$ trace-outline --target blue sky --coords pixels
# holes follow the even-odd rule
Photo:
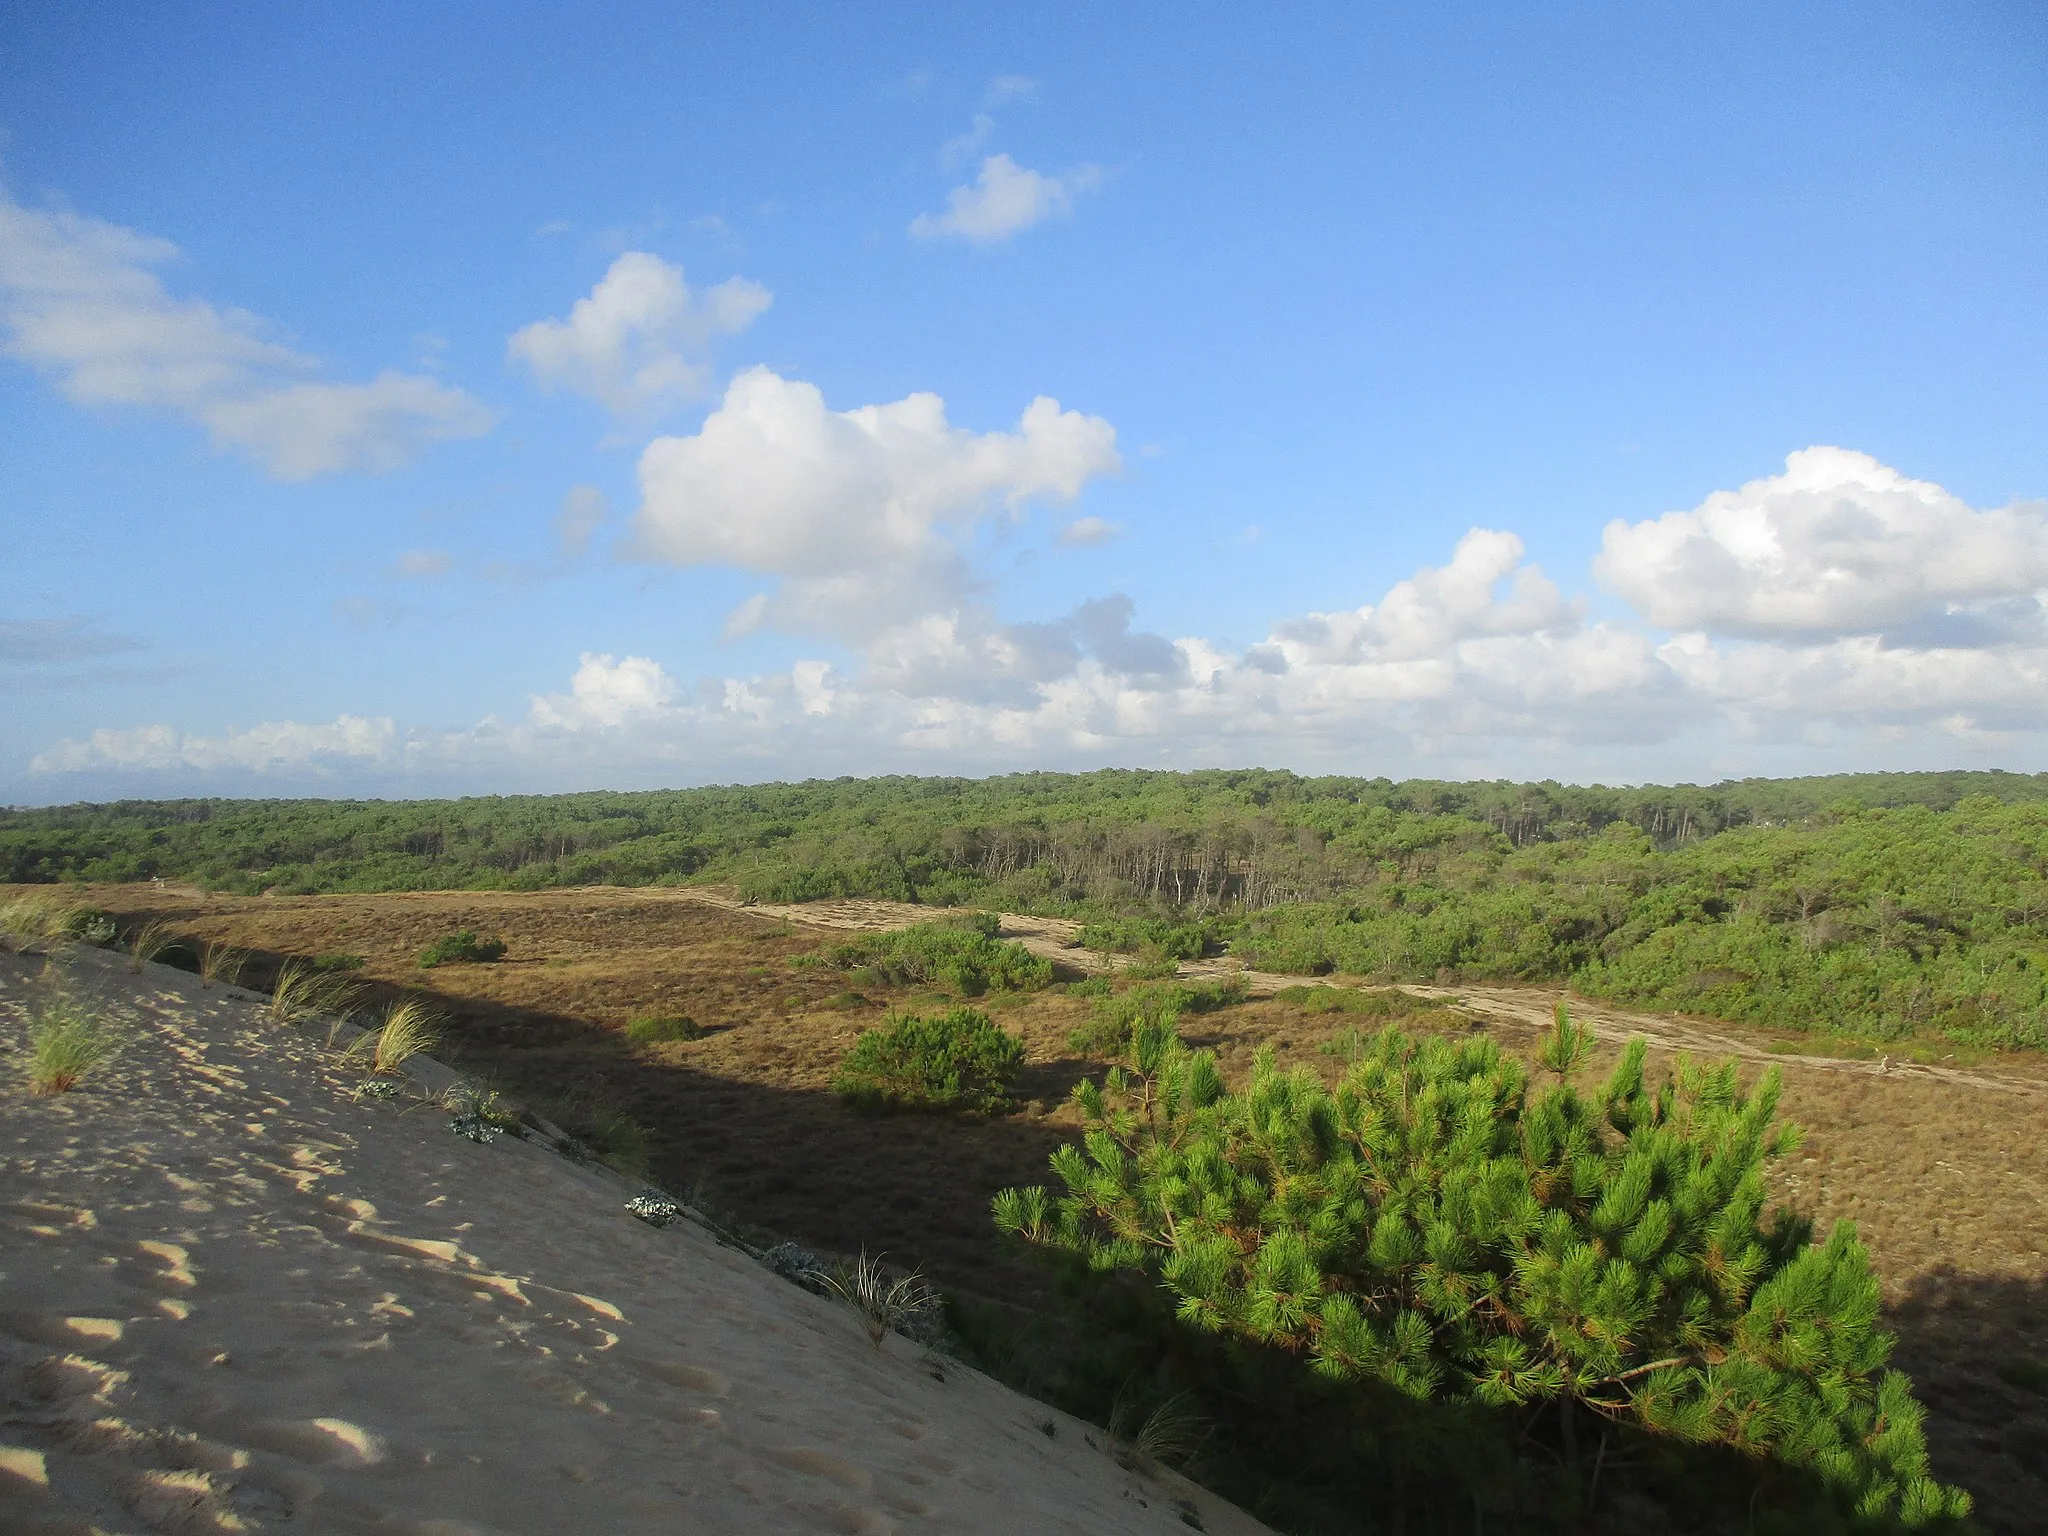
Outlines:
[[[478,793],[875,772],[1259,763],[1314,771],[1629,780],[1947,764],[2048,769],[2048,17],[2031,5],[1329,7],[1276,20],[1240,9],[406,6],[9,8],[0,26],[0,802],[186,793]]]

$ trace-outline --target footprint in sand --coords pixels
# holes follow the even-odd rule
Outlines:
[[[644,1377],[712,1397],[724,1397],[730,1392],[727,1380],[713,1371],[682,1363],[628,1357],[624,1362],[630,1370]]]
[[[96,1213],[88,1208],[68,1206],[50,1202],[26,1200],[11,1202],[4,1208],[10,1216],[26,1218],[21,1224],[27,1232],[34,1235],[55,1238],[93,1229],[98,1225]]]
[[[825,1451],[804,1447],[769,1448],[763,1454],[778,1465],[800,1473],[829,1480],[856,1492],[867,1492],[873,1485],[873,1476],[867,1469],[847,1459]]]
[[[118,1342],[125,1332],[124,1324],[116,1319],[36,1313],[0,1315],[0,1330],[26,1342],[72,1348],[81,1344],[96,1345]]]
[[[158,1284],[183,1289],[196,1288],[197,1278],[191,1264],[188,1250],[176,1244],[152,1240],[143,1240],[135,1245],[138,1252],[159,1262],[162,1267],[152,1279]]]
[[[177,1471],[153,1469],[140,1472],[131,1480],[125,1493],[127,1506],[149,1526],[199,1536],[203,1533],[226,1533],[247,1530],[247,1525],[228,1507],[233,1482],[217,1484],[211,1474],[196,1470]]]
[[[54,1403],[88,1396],[103,1401],[129,1380],[129,1374],[75,1353],[38,1361],[23,1374],[26,1394],[39,1401]]]
[[[384,1460],[389,1451],[383,1438],[364,1428],[341,1418],[321,1417],[301,1420],[274,1420],[256,1424],[246,1436],[250,1444],[313,1465],[359,1468],[374,1465]]]

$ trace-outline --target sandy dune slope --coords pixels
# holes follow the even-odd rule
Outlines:
[[[352,1101],[361,1068],[338,1061],[314,1035],[265,1022],[254,999],[157,965],[131,976],[116,957],[89,951],[68,960],[73,994],[98,1000],[123,1042],[118,1059],[71,1094],[37,1099],[24,1088],[25,1016],[41,961],[0,956],[0,1531],[252,1531],[413,1533],[894,1531],[1253,1532],[1263,1527],[1171,1474],[1130,1471],[1096,1447],[1101,1433],[894,1336],[872,1348],[849,1309],[796,1288],[686,1222],[659,1231],[626,1215],[618,1178],[510,1137],[480,1146],[451,1133],[448,1113],[415,1097],[392,1105]]]

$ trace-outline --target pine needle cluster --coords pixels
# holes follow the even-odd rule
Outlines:
[[[1126,1064],[1075,1090],[1087,1135],[1051,1158],[1063,1190],[1008,1189],[994,1201],[998,1227],[1106,1273],[1136,1273],[1163,1287],[1187,1327],[1286,1353],[1329,1385],[1520,1416],[1554,1415],[1565,1455],[1575,1455],[1578,1428],[1627,1427],[1669,1443],[1722,1448],[1817,1480],[1842,1516],[1856,1523],[1935,1529],[1968,1516],[1969,1495],[1933,1480],[1910,1382],[1886,1366],[1893,1340],[1878,1327],[1880,1286],[1849,1222],[1816,1246],[1803,1219],[1766,1209],[1765,1168],[1800,1139],[1776,1114],[1780,1087],[1775,1069],[1745,1090],[1733,1065],[1680,1064],[1653,1083],[1641,1040],[1631,1042],[1603,1084],[1579,1085],[1591,1038],[1561,1010],[1542,1050],[1543,1085],[1484,1037],[1415,1039],[1390,1026],[1365,1044],[1334,1091],[1306,1068],[1283,1072],[1265,1052],[1241,1092],[1228,1091],[1210,1052],[1189,1050],[1163,1023],[1138,1028]]]

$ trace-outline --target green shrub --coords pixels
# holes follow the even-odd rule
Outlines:
[[[1133,986],[1124,993],[1098,997],[1088,1022],[1069,1033],[1069,1046],[1080,1054],[1101,1057],[1122,1055],[1141,1028],[1149,1024],[1171,1029],[1184,1014],[1203,1014],[1244,1001],[1248,987],[1242,977],[1233,976],[1214,981]]]
[[[1093,920],[1083,925],[1078,936],[1081,946],[1098,952],[1134,954],[1150,951],[1168,960],[1197,959],[1221,952],[1226,925],[1214,918],[1191,921],[1125,917]]]
[[[422,952],[418,962],[421,968],[431,968],[450,963],[494,963],[505,954],[507,946],[496,938],[480,938],[474,930],[464,929],[439,939]]]
[[[648,1015],[634,1018],[627,1025],[625,1031],[628,1039],[636,1043],[647,1044],[699,1040],[707,1034],[705,1028],[686,1015]]]
[[[991,989],[1035,990],[1049,985],[1053,978],[1052,963],[1017,944],[996,940],[998,919],[993,914],[975,913],[961,919],[946,919],[862,937],[826,951],[831,963],[877,985],[943,985],[962,996],[976,997]]]
[[[1159,953],[1147,953],[1142,951],[1123,968],[1123,975],[1134,980],[1162,980],[1171,979],[1178,975],[1178,961]]]
[[[1505,1466],[1554,1433],[1558,1463],[1576,1473],[1578,1435],[1616,1429],[1650,1444],[1718,1448],[1795,1473],[1775,1480],[1773,1498],[1805,1498],[1829,1529],[1950,1528],[1968,1515],[1969,1495],[1933,1481],[1910,1381],[1885,1367],[1894,1341],[1877,1327],[1881,1290],[1849,1222],[1816,1247],[1802,1218],[1766,1210],[1765,1169],[1800,1140],[1776,1119],[1777,1071],[1743,1092],[1733,1062],[1646,1079],[1644,1042],[1632,1041],[1605,1083],[1586,1093],[1575,1082],[1591,1041],[1561,1010],[1541,1055],[1556,1081],[1533,1092],[1526,1072],[1484,1038],[1414,1040],[1388,1027],[1333,1091],[1305,1067],[1284,1073],[1264,1051],[1242,1091],[1228,1092],[1210,1052],[1190,1052],[1169,1030],[1140,1030],[1129,1070],[1075,1089],[1087,1141],[1061,1147],[1050,1160],[1063,1189],[1008,1189],[994,1203],[998,1227],[1098,1273],[1129,1272],[1153,1283],[1185,1327],[1290,1361],[1296,1401],[1359,1414],[1359,1436],[1404,1398],[1418,1420],[1456,1426],[1431,1454],[1484,1468],[1471,1437],[1497,1435],[1493,1463]]]
[[[317,972],[348,972],[360,969],[367,963],[363,955],[336,952],[319,955],[310,962],[312,969]]]
[[[1295,1005],[1310,1013],[1338,1012],[1374,1018],[1390,1018],[1441,1006],[1437,1003],[1394,988],[1365,989],[1331,986],[1298,986],[1281,988],[1273,995],[1276,1001]]]
[[[1023,1043],[996,1026],[985,1014],[962,1006],[937,1017],[893,1015],[882,1027],[861,1033],[832,1082],[836,1093],[863,1109],[957,1109],[990,1114],[1007,1104],[1008,1092],[1023,1061]]]

